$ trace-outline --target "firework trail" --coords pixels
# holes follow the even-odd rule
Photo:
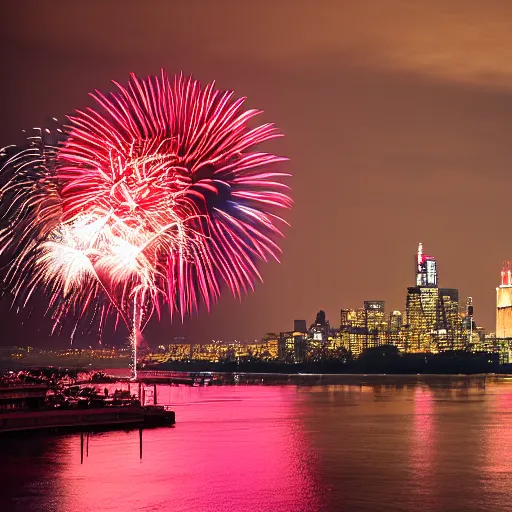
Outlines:
[[[163,71],[161,76],[141,80],[133,75],[126,86],[115,83],[117,90],[110,94],[92,93],[97,106],[74,112],[57,140],[50,141],[43,131],[30,139],[27,148],[13,153],[10,149],[2,169],[0,251],[11,258],[4,278],[24,304],[37,289],[43,288],[50,297],[48,311],[57,323],[70,312],[79,320],[92,311],[102,325],[112,312],[128,326],[136,340],[154,312],[160,315],[163,305],[182,316],[197,309],[202,301],[208,309],[219,296],[223,283],[238,297],[253,287],[254,281],[261,278],[257,268],[257,260],[278,259],[279,249],[276,240],[282,236],[280,226],[285,223],[277,211],[291,207],[288,186],[282,182],[287,175],[273,169],[286,158],[255,151],[254,147],[280,135],[271,123],[250,128],[249,123],[261,111],[241,109],[245,99],[235,99],[233,93],[215,90],[212,83],[203,88],[197,81],[179,75],[170,80]]]

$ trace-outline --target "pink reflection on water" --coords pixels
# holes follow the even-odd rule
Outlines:
[[[512,481],[512,438],[511,434],[512,426],[512,393],[510,382],[503,382],[490,388],[486,403],[486,413],[485,430],[481,433],[484,451],[481,476],[482,488],[487,500],[499,506],[501,510],[507,510],[510,506],[510,492]]]
[[[433,393],[431,389],[424,387],[415,388],[413,397],[414,403],[412,427],[410,435],[410,451],[411,493],[422,495],[424,499],[428,499],[433,492],[433,478],[436,437],[434,418],[434,411],[435,405]]]
[[[511,433],[512,425],[512,397],[510,384],[501,384],[493,388],[493,393],[489,397],[487,408],[489,415],[486,431],[483,433],[485,437],[485,450],[486,460],[485,469],[488,477],[487,484],[491,487],[493,491],[502,492],[510,492],[510,475],[512,472],[512,437]]]
[[[320,500],[315,487],[315,468],[300,416],[301,397],[294,387],[226,387],[207,388],[197,391],[183,388],[190,401],[175,406],[177,417],[177,427],[170,429],[147,430],[143,432],[143,459],[139,460],[139,433],[135,431],[127,433],[117,432],[92,436],[89,441],[89,456],[80,464],[80,436],[70,436],[64,444],[64,468],[57,478],[59,511],[104,511],[121,512],[142,510],[155,511],[223,511],[260,511],[321,510]]]

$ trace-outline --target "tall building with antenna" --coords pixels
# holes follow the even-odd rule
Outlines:
[[[505,261],[502,268],[501,275],[501,282],[500,286],[496,288],[497,295],[496,308],[496,338],[508,338],[512,337],[512,261]]]
[[[406,303],[407,337],[405,349],[412,352],[436,352],[444,350],[451,350],[459,348],[461,325],[459,319],[459,313],[458,290],[438,287],[437,263],[434,257],[425,255],[423,251],[423,246],[420,241],[415,259],[416,263],[416,286],[408,288]]]
[[[423,246],[421,241],[418,246],[418,250],[416,260],[416,286],[431,287],[437,287],[437,266],[435,258],[424,254],[423,251]]]

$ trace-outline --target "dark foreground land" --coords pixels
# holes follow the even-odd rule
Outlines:
[[[449,351],[438,354],[406,354],[398,352],[393,345],[367,349],[358,359],[352,359],[350,356],[338,359],[325,358],[321,360],[297,363],[278,361],[267,361],[255,359],[241,359],[237,361],[210,362],[206,361],[171,361],[163,363],[139,361],[140,370],[175,371],[186,372],[298,374],[302,373],[319,374],[396,374],[405,375],[428,374],[479,374],[490,373],[505,374],[512,373],[512,364],[499,364],[499,354],[482,352],[475,353],[464,351]],[[88,373],[95,370],[127,369],[130,364],[127,360],[97,360],[86,366],[83,361],[65,361],[60,358],[46,359],[37,358],[14,360],[10,358],[0,359],[0,371],[17,371],[29,368],[66,368],[77,373],[81,372]]]
[[[332,360],[316,362],[290,363],[281,362],[251,361],[225,362],[216,363],[195,361],[189,362],[171,362],[148,365],[148,369],[159,370],[197,372],[218,372],[277,373],[290,374],[301,373],[324,374],[398,374],[402,375],[427,374],[460,374],[511,373],[512,365],[504,365],[499,363],[498,355],[491,353],[473,353],[462,351],[445,352],[440,354],[400,354],[393,348],[380,347],[375,349],[368,349],[359,359],[346,361]]]

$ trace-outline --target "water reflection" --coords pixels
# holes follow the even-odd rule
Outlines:
[[[172,403],[177,415],[176,428],[143,431],[143,455],[140,459],[138,430],[90,435],[87,454],[87,435],[84,439],[83,461],[80,435],[0,440],[0,481],[10,483],[0,487],[1,512],[15,510],[44,512],[95,511],[119,512],[136,511],[332,511],[367,512],[426,511],[500,512],[508,510],[512,485],[512,383],[456,378],[378,380],[322,385],[255,386],[247,385],[204,388],[158,388],[158,403]]]
[[[486,411],[487,420],[485,429],[482,434],[485,447],[484,472],[482,476],[484,491],[490,500],[509,506],[511,489],[512,461],[512,390],[510,384],[499,384],[494,387],[488,397]]]
[[[427,387],[422,386],[416,388],[413,393],[413,416],[411,428],[409,435],[410,485],[411,493],[417,495],[419,500],[428,507],[434,503],[431,494],[435,492],[432,480],[432,476],[434,460],[436,449],[436,438],[434,412],[435,404],[433,391]]]
[[[63,498],[57,509],[63,511],[76,510],[120,511],[120,499],[124,510],[240,510],[240,504],[244,503],[244,510],[321,510],[320,503],[313,484],[316,480],[311,473],[314,468],[296,410],[297,397],[294,389],[287,387],[266,388],[264,393],[255,394],[251,388],[218,388],[210,400],[204,399],[191,406],[176,407],[178,424],[174,429],[145,430],[143,434],[143,459],[138,458],[138,432],[106,434],[91,436],[89,454],[82,466],[78,457],[69,457],[58,482]],[[78,449],[77,436],[70,436],[63,440],[63,454],[68,454]],[[84,486],[94,491],[84,493]]]
[[[55,454],[59,449],[61,439],[57,437],[33,436],[26,438],[18,438],[0,437],[0,511],[5,512],[15,511],[32,512],[44,512],[52,510],[52,504],[59,499],[58,483],[61,466],[60,458],[55,458]]]

